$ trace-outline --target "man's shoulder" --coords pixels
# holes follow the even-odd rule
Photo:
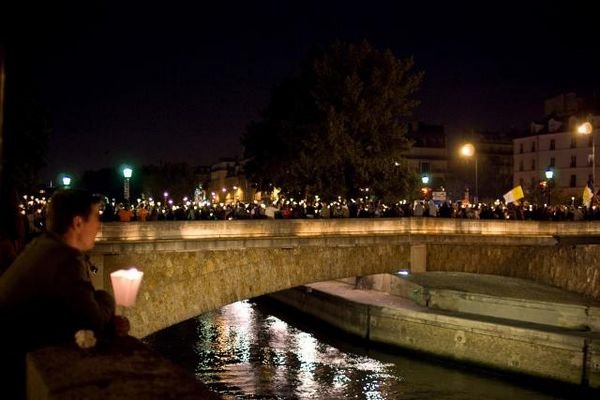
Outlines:
[[[28,264],[30,269],[39,264],[43,264],[46,268],[50,265],[64,262],[65,259],[74,258],[79,256],[80,252],[67,245],[57,237],[51,234],[44,233],[27,245],[23,252],[16,259],[13,264]]]
[[[62,240],[56,235],[46,232],[41,235],[32,241],[25,249],[23,253],[30,252],[49,251],[69,254],[73,254],[75,255],[79,253],[76,249],[74,249],[69,246]]]

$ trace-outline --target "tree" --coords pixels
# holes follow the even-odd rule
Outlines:
[[[138,175],[141,183],[141,192],[148,196],[153,196],[157,199],[161,199],[164,191],[169,192],[169,197],[175,199],[175,201],[180,202],[184,196],[191,197],[197,179],[192,166],[185,162],[169,162],[156,165],[144,165]]]
[[[284,82],[274,93],[270,104],[261,121],[251,123],[242,139],[248,161],[245,168],[248,177],[262,187],[272,184],[305,194],[318,194],[327,199],[341,195],[352,197],[359,195],[361,188],[367,188],[382,198],[395,198],[409,194],[416,179],[402,155],[411,145],[405,136],[407,119],[419,102],[413,98],[424,74],[413,71],[413,59],[399,60],[390,50],[378,51],[365,42],[358,44],[336,43],[323,51],[314,52],[299,75]]]
[[[6,183],[14,188],[21,194],[31,193],[40,181],[39,173],[45,165],[48,141],[51,129],[47,119],[44,115],[35,105],[29,103],[24,105],[19,104],[17,110],[7,107],[11,114],[7,113],[7,120],[5,140],[5,175]]]
[[[79,182],[75,181],[77,186],[96,193],[99,193],[110,198],[113,198],[121,200],[123,196],[123,181],[122,174],[114,168],[100,168],[102,169],[88,170],[84,172]]]
[[[193,168],[187,162],[168,162],[156,165],[150,164],[139,167],[134,167],[133,175],[130,181],[131,200],[135,201],[138,196],[153,197],[160,202],[165,191],[169,192],[169,197],[179,202],[185,196],[191,196],[197,178]],[[79,186],[115,199],[122,202],[123,196],[123,177],[121,169],[109,168],[104,168],[97,170],[89,170],[84,173],[77,186]]]

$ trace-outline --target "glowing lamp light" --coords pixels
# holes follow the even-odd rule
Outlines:
[[[132,177],[132,172],[134,171],[130,168],[128,167],[124,167],[122,171],[124,178],[126,178],[128,179]]]
[[[583,135],[591,134],[593,130],[593,128],[590,122],[585,122],[577,127],[577,132],[580,134],[585,134]]]
[[[64,176],[63,175],[62,180],[64,186],[69,186],[71,183],[71,177],[69,176]]]
[[[468,143],[462,146],[460,151],[462,156],[469,157],[473,156],[475,153],[475,148],[472,144]]]
[[[134,267],[118,270],[110,274],[115,300],[117,305],[121,305],[127,307],[135,305],[136,298],[143,275],[143,271],[139,271]]]
[[[595,140],[595,135],[593,134],[594,128],[590,122],[586,122],[577,126],[577,130],[578,134],[587,135],[591,135],[592,141],[592,182],[595,182],[596,171]]]

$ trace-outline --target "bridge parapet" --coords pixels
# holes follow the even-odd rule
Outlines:
[[[210,239],[280,237],[292,236],[296,237],[383,234],[467,235],[500,236],[600,236],[600,224],[592,221],[573,222],[521,221],[453,219],[434,218],[374,218],[370,219],[327,219],[253,220],[217,221],[169,221],[121,223],[105,223],[98,237],[98,242],[113,241],[164,240],[183,239]]]

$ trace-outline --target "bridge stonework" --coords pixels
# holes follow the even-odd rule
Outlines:
[[[433,244],[428,244],[427,271],[465,272],[500,275],[532,280],[589,296],[600,300],[600,245],[595,244],[561,245],[539,247],[514,245],[508,246],[479,245],[465,246],[449,246]],[[450,262],[450,260],[459,260],[459,262]]]
[[[91,258],[100,269],[96,284],[110,290],[110,271],[134,265],[145,272],[136,306],[122,312],[132,320],[133,336],[142,337],[184,320],[232,302],[308,283],[341,278],[393,272],[406,268],[416,271],[458,271],[497,274],[529,279],[585,294],[600,300],[600,246],[594,243],[596,237],[600,237],[600,224],[586,222],[576,223],[452,220],[432,218],[404,218],[398,219],[269,220],[120,223],[105,223]]]

